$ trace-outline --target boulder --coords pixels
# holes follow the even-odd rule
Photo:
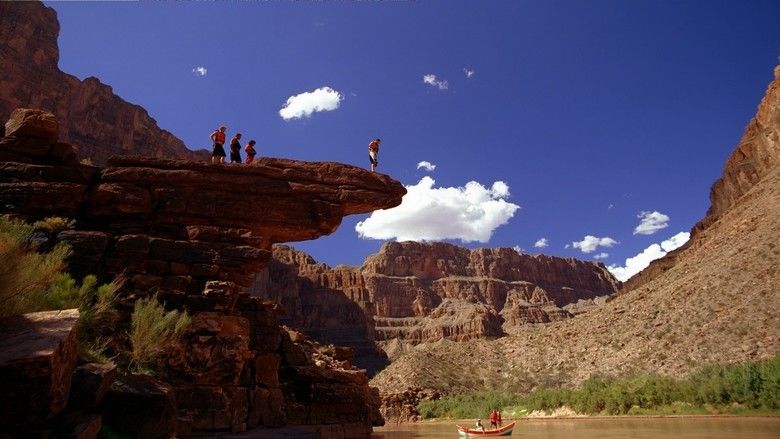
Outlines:
[[[59,133],[59,124],[54,115],[48,112],[41,110],[25,108],[17,108],[11,112],[9,120],[5,123],[5,136],[10,137],[24,137],[44,140],[48,145],[57,141]]]
[[[98,406],[111,385],[114,381],[117,375],[117,366],[112,362],[105,363],[88,363],[78,366],[73,377],[73,384],[68,405],[74,409],[93,408]]]
[[[133,437],[156,439],[170,438],[175,435],[178,421],[175,392],[171,386],[154,378],[142,376],[125,376],[121,377],[111,384],[100,405],[100,411],[105,425],[118,434]]]
[[[40,424],[61,412],[67,404],[78,353],[78,343],[77,339],[79,314],[77,309],[39,312],[10,317],[0,322],[0,408],[0,429],[11,430]]]

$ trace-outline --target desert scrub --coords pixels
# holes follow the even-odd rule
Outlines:
[[[65,260],[70,253],[69,247],[59,243],[46,253],[38,253],[38,245],[31,237],[35,228],[31,225],[5,217],[0,217],[0,317],[19,314],[47,309],[45,294],[53,282],[61,275]]]
[[[56,217],[48,217],[42,220],[33,223],[33,230],[38,230],[45,231],[56,235],[58,233],[65,230],[73,229],[75,226],[75,220],[54,216]]]
[[[653,374],[645,374],[619,378],[594,376],[583,382],[579,389],[570,389],[559,387],[541,387],[526,395],[511,394],[492,391],[463,395],[451,395],[435,401],[424,401],[419,404],[418,411],[423,418],[437,417],[466,418],[485,416],[486,408],[498,407],[510,411],[525,413],[537,410],[550,411],[566,406],[578,413],[600,415],[731,414],[758,414],[775,413],[780,407],[780,355],[768,361],[728,365],[713,365],[702,368],[682,380]]]
[[[137,300],[131,318],[131,327],[129,336],[131,347],[131,367],[138,372],[147,372],[153,370],[161,354],[179,340],[181,336],[191,323],[191,319],[186,312],[172,311],[166,313],[163,307],[155,297],[150,297]]]

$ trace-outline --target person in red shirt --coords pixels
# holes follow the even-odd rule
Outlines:
[[[500,410],[497,409],[497,417],[498,427],[502,427],[502,418]]]
[[[226,127],[222,126],[213,132],[210,137],[213,142],[212,159],[212,164],[224,163],[225,158],[226,154],[223,146],[225,142],[225,135]]]
[[[245,147],[245,151],[247,155],[245,162],[247,164],[251,164],[253,161],[256,154],[256,150],[254,148],[255,143],[256,145],[256,140],[250,140]]]
[[[499,417],[497,409],[493,409],[490,414],[491,429],[492,428],[498,428],[498,419]]]
[[[381,141],[378,137],[369,143],[368,148],[369,155],[369,159],[371,163],[371,172],[375,172],[375,170],[378,165],[378,160],[377,160],[379,148]]]

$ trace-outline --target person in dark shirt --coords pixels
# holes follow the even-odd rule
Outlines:
[[[237,133],[231,141],[230,148],[230,163],[242,163],[240,152],[241,148],[240,140],[242,136],[242,133]]]

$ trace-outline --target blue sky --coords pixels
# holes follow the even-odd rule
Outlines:
[[[528,252],[602,260],[606,265],[624,266],[626,260],[691,228],[707,212],[709,190],[761,99],[780,55],[780,1],[445,1],[325,2],[46,2],[57,11],[60,22],[60,69],[79,77],[96,76],[126,100],[144,106],[159,123],[194,149],[210,146],[209,133],[220,124],[256,140],[259,155],[367,166],[366,144],[374,137],[382,138],[379,170],[414,188],[418,195],[400,211],[383,216],[349,216],[334,235],[294,246],[329,264],[359,264],[385,240],[360,238],[355,226],[369,236],[415,237],[416,232],[469,247],[519,247]],[[300,118],[284,119],[279,112],[292,97],[288,111],[299,108],[303,95],[319,90],[321,110]],[[416,166],[423,160],[436,166],[431,172]],[[635,232],[645,211],[644,234]],[[533,246],[544,237],[547,247]]]

